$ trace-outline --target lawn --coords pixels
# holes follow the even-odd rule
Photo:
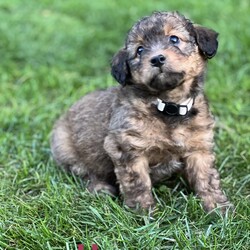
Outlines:
[[[87,0],[1,0],[0,5],[0,132],[0,249],[49,249],[77,249],[77,244],[82,243],[89,250],[94,242],[101,250],[131,250],[144,249],[148,250],[173,249],[227,249],[244,250],[249,249],[250,243],[250,57],[249,49],[250,43],[250,0],[199,1],[195,0],[142,1],[112,0],[91,1]],[[110,75],[110,61],[113,55],[122,45],[127,31],[135,21],[155,10],[178,10],[197,23],[213,28],[220,33],[218,54],[209,63],[206,86],[206,92],[217,121],[216,132],[216,142],[217,166],[221,174],[223,187],[236,209],[235,214],[228,213],[225,217],[206,215],[194,195],[188,194],[184,188],[171,189],[163,185],[153,190],[157,204],[157,211],[152,219],[146,214],[138,214],[124,207],[121,200],[103,196],[95,197],[86,192],[84,183],[78,178],[67,174],[59,170],[51,158],[49,144],[50,132],[54,122],[67,108],[83,95],[98,88],[104,88],[117,84]]]

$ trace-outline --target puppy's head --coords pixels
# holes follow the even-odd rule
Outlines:
[[[165,91],[172,90],[184,84],[190,79],[194,79],[203,73],[207,59],[212,58],[216,53],[218,45],[217,38],[218,34],[214,31],[200,26],[195,26],[183,16],[176,12],[157,12],[150,16],[143,18],[134,25],[129,32],[126,40],[124,48],[119,51],[114,57],[112,61],[112,69],[111,73],[118,82],[123,85],[130,84],[144,84],[150,89],[157,91]]]

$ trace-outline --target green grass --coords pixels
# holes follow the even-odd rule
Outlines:
[[[137,0],[134,4],[126,0],[115,1],[59,0],[42,0],[38,1],[24,0],[1,0],[0,5],[0,108],[0,249],[77,249],[77,243],[85,243],[85,249],[91,249],[91,243],[97,243],[100,249],[146,249],[150,250],[171,249],[249,249],[250,243],[250,127],[250,55],[249,51],[250,37],[250,4],[248,0],[201,1],[191,0],[147,1]],[[191,194],[187,195],[184,189],[170,189],[164,186],[154,190],[154,195],[158,202],[157,209],[153,219],[146,214],[141,215],[126,209],[120,199],[113,200],[109,197],[95,197],[86,192],[80,179],[66,174],[57,169],[50,156],[49,138],[54,121],[73,103],[87,92],[117,84],[110,76],[109,64],[113,54],[121,47],[127,31],[136,20],[155,10],[178,10],[196,22],[215,29],[219,32],[220,47],[217,56],[210,61],[206,86],[206,92],[211,102],[211,106],[217,120],[216,141],[217,165],[221,174],[223,187],[237,209],[234,215],[228,214],[223,219],[219,214],[216,218],[205,214],[200,206],[200,202]]]

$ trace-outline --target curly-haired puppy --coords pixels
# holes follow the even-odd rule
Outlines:
[[[115,195],[120,191],[124,198],[126,206],[133,207],[150,208],[155,204],[151,191],[153,185],[167,179],[177,172],[181,172],[202,202],[206,211],[210,211],[218,206],[225,207],[230,204],[220,187],[220,180],[218,172],[214,167],[215,157],[213,150],[213,133],[214,121],[209,109],[207,101],[203,91],[206,65],[208,60],[216,54],[218,44],[217,39],[218,34],[214,31],[200,26],[193,25],[188,19],[176,12],[157,12],[141,19],[129,31],[124,47],[115,55],[112,61],[112,75],[122,85],[102,91],[96,91],[85,96],[70,108],[68,112],[55,124],[52,136],[51,145],[53,156],[58,164],[89,181],[88,189],[92,192],[105,191]]]

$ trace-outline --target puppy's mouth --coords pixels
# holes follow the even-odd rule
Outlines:
[[[173,72],[163,71],[161,68],[157,73],[153,75],[153,76],[149,82],[149,86],[154,89],[161,91],[171,90],[182,84],[184,81],[185,72]]]

